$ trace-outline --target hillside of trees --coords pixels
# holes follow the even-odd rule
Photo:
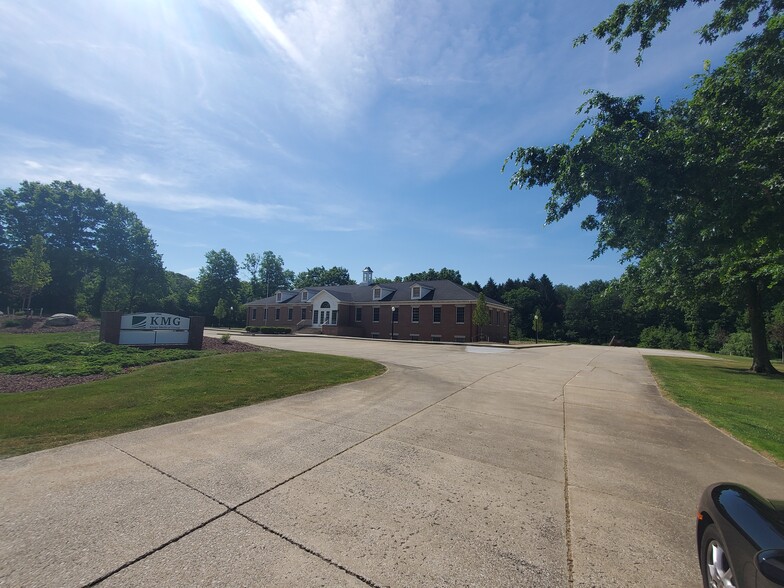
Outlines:
[[[150,232],[133,212],[121,204],[109,202],[99,190],[86,189],[70,182],[37,183],[24,181],[18,189],[3,189],[0,213],[0,308],[13,310],[29,307],[48,313],[67,312],[99,316],[102,310],[159,311],[186,316],[205,315],[209,324],[244,325],[244,303],[273,294],[279,289],[294,289],[312,286],[353,284],[347,268],[318,266],[298,273],[286,269],[282,257],[271,251],[246,254],[239,260],[226,249],[208,251],[197,279],[166,270]],[[533,317],[539,310],[543,324],[541,338],[588,344],[607,344],[612,340],[623,345],[721,351],[741,355],[750,355],[751,337],[745,309],[708,289],[702,297],[678,297],[649,264],[629,265],[622,278],[609,281],[595,280],[576,287],[552,282],[547,275],[510,278],[503,282],[464,283],[459,269],[431,269],[389,279],[377,278],[378,282],[448,279],[512,307],[511,334],[513,339],[534,338]],[[763,293],[772,352],[781,354],[784,341],[784,286]]]

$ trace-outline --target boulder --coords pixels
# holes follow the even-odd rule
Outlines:
[[[44,326],[69,326],[77,324],[79,322],[77,317],[71,314],[63,313],[57,313],[46,319]]]

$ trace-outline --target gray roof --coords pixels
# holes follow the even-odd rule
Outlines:
[[[326,291],[342,302],[364,303],[385,302],[417,302],[411,299],[411,287],[417,284],[432,290],[420,299],[424,301],[475,302],[480,294],[448,280],[425,281],[415,281],[337,286],[309,287],[296,291],[285,291],[280,302],[276,301],[276,295],[252,301],[246,304],[254,306],[258,305],[293,304],[301,303],[300,293],[304,290],[308,291],[309,300],[319,292]],[[380,300],[373,300],[373,289],[377,286],[394,291]],[[487,298],[487,303],[507,307],[503,303]]]

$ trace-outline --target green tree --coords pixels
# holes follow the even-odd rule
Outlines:
[[[166,271],[167,294],[161,302],[161,310],[168,313],[183,316],[191,316],[197,312],[189,300],[189,296],[197,285],[197,281],[187,275]]]
[[[221,325],[221,321],[226,318],[229,313],[229,309],[225,301],[221,298],[220,298],[212,313],[218,320],[218,327],[222,326]]]
[[[33,235],[43,235],[47,245],[47,259],[51,267],[52,281],[42,290],[40,298],[43,306],[69,312],[76,312],[76,301],[83,279],[94,269],[96,228],[105,220],[106,197],[98,190],[87,189],[71,182],[56,181],[49,184],[34,182],[22,182],[18,191],[7,187],[2,194],[2,203],[5,208],[6,235],[12,256],[16,257],[29,246]]]
[[[582,222],[583,228],[598,231],[594,258],[610,248],[622,250],[626,260],[639,260],[655,253],[666,257],[673,277],[681,280],[683,293],[698,291],[701,284],[718,284],[729,302],[746,304],[754,350],[752,372],[775,373],[769,359],[764,313],[764,291],[784,280],[784,217],[781,213],[784,182],[784,160],[779,156],[784,124],[784,17],[770,18],[761,34],[751,35],[730,54],[725,65],[699,78],[693,97],[664,108],[658,101],[652,110],[642,110],[642,96],[625,99],[594,91],[580,110],[588,115],[575,132],[576,140],[546,148],[533,147],[516,149],[509,157],[518,168],[511,179],[511,187],[551,186],[552,193],[547,205],[547,223],[563,219],[589,195],[596,199],[596,214],[589,214]]]
[[[121,204],[107,203],[104,212],[104,222],[96,229],[95,246],[95,275],[91,309],[92,314],[99,315],[103,309],[116,309],[128,311],[138,310],[142,306],[149,308],[160,305],[160,300],[167,295],[167,284],[161,257],[148,229],[142,224],[137,215]]]
[[[769,322],[770,335],[771,341],[778,345],[782,360],[784,363],[784,301],[777,304],[772,310]]]
[[[480,292],[472,317],[472,321],[473,325],[478,327],[479,331],[479,340],[482,341],[482,328],[490,322],[490,313],[484,292]]]
[[[537,308],[532,321],[532,329],[534,330],[536,343],[538,344],[539,334],[543,329],[544,325],[540,310]]]
[[[460,271],[444,267],[440,270],[435,270],[433,267],[425,271],[411,274],[400,279],[396,278],[395,281],[422,281],[445,280],[451,281],[459,285],[463,284]]]
[[[527,318],[531,315],[538,301],[538,293],[525,286],[522,286],[506,292],[502,296],[504,303],[512,308],[511,327],[511,331],[510,336],[519,339],[528,335],[528,329]]]
[[[249,253],[245,255],[241,268],[247,272],[249,276],[250,299],[260,298],[265,296],[261,277],[260,279],[261,259],[262,259],[260,255],[256,253]]]
[[[347,285],[352,285],[356,282],[351,279],[348,270],[345,268],[337,266],[327,269],[323,266],[317,266],[319,267],[309,268],[297,275],[293,282],[295,288],[316,287]]]
[[[278,290],[287,290],[291,288],[295,277],[293,271],[284,269],[283,257],[274,254],[272,251],[265,251],[262,256],[259,268],[259,278],[265,289],[265,297]]]
[[[51,269],[45,258],[45,241],[41,235],[36,235],[32,238],[30,246],[22,257],[18,258],[12,265],[11,270],[14,284],[21,295],[23,308],[30,308],[32,297],[51,281]]]
[[[195,289],[196,300],[204,313],[215,316],[213,312],[222,298],[224,305],[238,307],[238,296],[240,289],[240,281],[238,277],[239,266],[235,258],[225,248],[219,251],[211,250],[205,255],[206,265],[200,269],[197,287]]]
[[[639,65],[642,61],[642,52],[651,46],[653,39],[668,28],[671,15],[686,6],[688,0],[634,0],[630,3],[621,2],[609,17],[592,29],[591,35],[606,42],[614,52],[620,51],[624,41],[635,35],[639,35],[638,54],[636,60]],[[715,11],[712,20],[697,31],[701,42],[712,43],[720,37],[730,33],[741,31],[756,10],[757,16],[752,26],[757,27],[765,25],[769,19],[781,13],[784,6],[780,0],[721,0],[719,8]],[[575,46],[586,42],[589,34],[581,34],[574,42]],[[690,0],[695,5],[705,5],[710,0]]]

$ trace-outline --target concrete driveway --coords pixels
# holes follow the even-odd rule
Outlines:
[[[247,338],[242,340],[282,348],[367,357],[389,365],[389,373],[377,378],[178,423],[0,461],[0,586],[162,585],[309,586],[563,586],[700,585],[693,538],[696,500],[707,483],[738,480],[772,497],[783,498],[784,470],[662,398],[638,350],[573,346],[502,350],[311,337]]]

